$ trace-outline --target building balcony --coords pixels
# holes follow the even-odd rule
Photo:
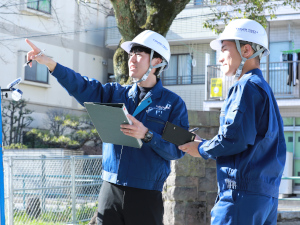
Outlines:
[[[211,0],[190,0],[190,1],[186,6],[186,8],[193,7],[198,7],[215,6],[221,6],[225,5],[236,4],[234,1],[234,3],[230,0],[216,0],[216,2],[214,3],[211,2]],[[238,4],[244,4],[248,1],[244,0],[242,0],[238,2],[240,3]]]
[[[192,74],[194,75],[187,75],[177,76],[167,77],[163,75],[161,79],[164,86],[173,85],[183,85],[200,84],[205,84],[205,75],[198,75]]]
[[[167,40],[169,41],[170,45],[181,45],[195,43],[209,43],[210,40],[218,36],[209,29],[203,28],[203,22],[208,18],[213,16],[209,7],[186,7],[174,20],[166,36]],[[114,16],[109,16],[107,19],[107,25],[105,43],[106,47],[112,49],[116,49],[118,45],[121,38],[121,35],[118,30],[116,20]]]
[[[167,40],[169,41],[170,45],[185,45],[195,43],[209,43],[213,39],[217,37],[217,35],[209,29],[203,28],[203,24],[205,20],[214,18],[214,14],[211,7],[227,7],[228,9],[233,7],[230,0],[218,0],[214,5],[208,0],[191,0],[186,6],[186,8],[176,16],[166,36]],[[114,16],[107,16],[107,25],[105,43],[106,47],[115,50],[117,47],[121,38],[117,25],[116,20]],[[277,23],[281,21],[293,21],[294,25],[300,23],[300,15],[299,11],[291,9],[289,6],[282,6],[276,10],[277,18],[271,20],[272,23]],[[244,0],[240,0],[240,4],[244,4],[246,2]],[[282,2],[280,1],[271,1],[274,2]]]
[[[300,72],[300,61],[287,61],[283,62],[275,62],[269,63],[269,71],[267,71],[267,63],[261,63],[261,69],[263,73],[264,78],[269,84],[280,107],[300,106],[300,90],[299,86]],[[204,110],[220,109],[223,101],[227,96],[230,87],[233,85],[234,81],[233,77],[227,77],[223,76],[219,65],[207,65],[206,90],[206,97],[204,103]],[[269,76],[266,74],[269,73]]]

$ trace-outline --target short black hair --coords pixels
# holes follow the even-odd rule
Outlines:
[[[146,54],[151,54],[151,49],[147,47],[140,45],[133,45],[130,51],[130,53],[143,52],[148,53]],[[159,58],[163,60],[163,57],[161,55],[154,51],[153,58]],[[160,68],[156,68],[156,70],[154,74],[157,76],[160,70]]]

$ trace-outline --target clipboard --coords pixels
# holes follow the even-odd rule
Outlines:
[[[128,112],[124,103],[105,103],[89,102],[85,102],[84,104],[87,111],[100,137],[103,142],[110,143],[118,145],[122,145],[137,148],[141,148],[143,144],[142,140],[131,137],[124,134],[120,129],[120,124],[133,124],[127,117]]]
[[[194,141],[196,135],[181,127],[171,123],[167,121],[162,136],[163,139],[174,144],[178,146],[190,142]]]

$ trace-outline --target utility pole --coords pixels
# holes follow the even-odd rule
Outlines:
[[[0,89],[0,225],[5,225],[5,202],[4,183],[4,175],[3,156],[3,152],[2,133],[2,118],[1,101],[3,96],[8,97],[7,92],[12,92],[12,99],[18,102],[21,98],[23,93],[20,89],[16,89],[13,87],[21,82],[21,78],[19,78],[8,84],[7,89],[1,89],[1,86]]]

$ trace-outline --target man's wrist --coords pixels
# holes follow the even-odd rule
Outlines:
[[[153,132],[148,129],[146,133],[145,134],[144,138],[142,140],[146,143],[150,142],[152,140],[153,136]]]
[[[53,72],[56,67],[57,63],[55,61],[51,59],[49,63],[47,65],[49,71],[51,71],[51,74]]]

